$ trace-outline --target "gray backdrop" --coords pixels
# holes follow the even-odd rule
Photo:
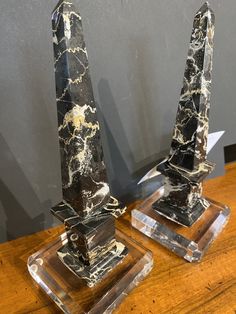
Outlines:
[[[179,96],[194,13],[201,5],[203,1],[183,0],[74,0],[82,15],[86,42],[89,55],[90,67],[95,96],[99,107],[105,155],[111,184],[114,193],[124,199],[140,194],[135,190],[137,180],[169,147]],[[57,0],[0,0],[0,89],[1,94],[0,121],[0,241],[11,239],[49,227],[54,223],[48,208],[61,200],[61,191],[54,82],[52,41],[50,16]],[[235,13],[236,5],[234,0],[220,1],[212,0],[211,4],[216,14],[216,25],[213,81],[210,124],[211,131],[226,130],[225,136],[209,156],[209,160],[216,160],[219,165],[215,174],[223,174],[223,146],[235,143],[235,127],[236,111],[234,102],[236,86],[236,39],[235,35],[236,25]]]

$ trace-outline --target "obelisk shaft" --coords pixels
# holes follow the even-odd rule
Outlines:
[[[210,104],[210,94],[212,63],[214,26],[214,15],[209,6],[206,2],[195,15],[184,76],[184,80],[180,98],[170,151],[168,158],[157,166],[157,170],[161,172],[165,177],[164,184],[164,196],[153,204],[153,208],[166,217],[186,226],[191,226],[203,213],[210,204],[202,196],[202,180],[213,170],[214,165],[206,160],[206,155],[208,131],[209,121],[208,120]]]
[[[80,14],[76,11],[71,3],[67,1],[61,1],[54,10],[52,16],[53,32],[54,54],[56,85],[56,90],[58,117],[58,127],[61,157],[61,165],[63,196],[64,201],[68,203],[82,217],[86,217],[100,208],[108,201],[110,195],[105,166],[103,159],[103,154],[100,137],[99,124],[97,118],[91,81],[88,66],[88,61],[87,52],[83,36],[81,20]]]
[[[210,93],[211,81],[212,63],[213,47],[214,25],[214,15],[206,2],[195,15],[186,65],[180,98],[170,151],[169,162],[178,167],[182,167],[190,171],[197,170],[200,164],[206,160],[206,155],[208,131],[208,120],[210,104]]]

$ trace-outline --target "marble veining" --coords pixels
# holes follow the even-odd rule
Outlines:
[[[65,265],[78,276],[86,281],[89,286],[96,284],[104,275],[123,259],[127,252],[127,248],[115,239],[115,218],[125,213],[126,207],[110,194],[100,135],[100,129],[89,70],[88,56],[83,34],[81,15],[70,1],[60,0],[52,14],[52,20],[56,93],[58,120],[58,130],[60,149],[63,200],[51,209],[52,214],[65,224],[67,236],[67,242],[58,252],[58,256]]]
[[[66,245],[62,247],[62,248],[58,250],[58,254],[60,258],[64,263],[66,267],[67,267],[76,275],[84,279],[89,287],[92,287],[98,283],[108,272],[112,271],[115,266],[127,255],[128,249],[120,242],[116,242],[116,245],[110,250],[104,254],[102,259],[97,260],[93,265],[87,265],[83,263],[73,254],[72,255],[70,251]]]
[[[110,193],[103,156],[99,127],[89,70],[88,59],[87,52],[83,36],[81,19],[80,15],[69,1],[60,1],[58,5],[53,12],[52,18],[53,30],[54,60],[56,83],[56,90],[58,114],[58,127],[61,156],[63,199],[69,204],[83,217],[87,216],[99,209],[106,204],[110,197]]]
[[[207,141],[209,124],[210,94],[213,50],[214,24],[215,19],[214,15],[207,2],[206,2],[195,15],[193,25],[183,82],[173,134],[169,156],[157,165],[157,169],[165,176],[164,183],[164,193],[163,197],[153,204],[153,208],[160,214],[180,224],[191,226],[209,206],[209,202],[202,197],[202,180],[214,169],[214,164],[206,160]]]
[[[213,48],[214,24],[214,15],[212,11],[209,7],[208,3],[205,3],[196,14],[194,19],[192,32],[190,42],[183,82],[174,130],[169,158],[170,163],[179,167],[192,171],[198,169],[201,164],[206,160],[206,152],[207,146],[209,110],[210,106],[210,95],[212,64]]]

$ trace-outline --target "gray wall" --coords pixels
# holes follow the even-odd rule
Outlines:
[[[103,139],[110,180],[114,193],[126,199],[127,194],[139,195],[135,190],[136,182],[148,167],[168,149],[177,107],[194,12],[195,13],[203,1],[184,0],[98,0],[94,1],[82,0],[75,0],[82,14],[95,96],[99,107],[99,114],[103,128]],[[48,208],[61,200],[61,193],[54,82],[52,42],[50,14],[57,1],[51,0],[0,0],[0,90],[1,94],[0,119],[0,242],[49,227],[54,223]],[[236,73],[236,39],[235,35],[236,25],[235,13],[236,5],[234,0],[220,1],[212,0],[211,4],[216,14],[216,27],[212,99],[210,126],[211,131],[226,130],[226,134],[209,158],[218,161],[218,174],[222,173],[223,161],[223,146],[235,143],[236,133],[235,129],[236,111],[235,107]]]

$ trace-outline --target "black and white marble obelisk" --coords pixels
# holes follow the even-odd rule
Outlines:
[[[121,215],[126,209],[115,198],[111,196],[104,163],[102,146],[100,138],[99,123],[97,119],[96,110],[89,70],[87,52],[84,40],[80,14],[68,0],[63,0],[58,3],[52,15],[55,75],[58,118],[58,127],[60,147],[63,201],[56,206],[52,208],[52,213],[65,224],[68,241],[58,252],[58,256],[65,265],[77,275],[85,280],[89,286],[93,286],[127,254],[126,247],[115,239],[115,218]]]
[[[202,214],[209,204],[202,196],[202,181],[212,170],[214,165],[206,160],[206,155],[209,119],[211,78],[212,66],[214,26],[214,14],[206,2],[195,15],[184,76],[183,85],[181,92],[171,146],[170,153],[166,160],[157,166],[157,170],[161,172],[165,177],[163,197],[153,204],[153,208],[166,217],[176,222],[190,227]]]
[[[65,231],[58,237],[54,238],[52,242],[30,256],[27,263],[29,272],[33,278],[52,299],[64,313],[111,313],[137,284],[146,277],[151,270],[153,265],[152,253],[115,227],[115,218],[123,214],[126,209],[117,199],[111,196],[103,155],[100,133],[89,70],[87,52],[84,40],[80,14],[72,4],[70,0],[60,0],[52,14],[55,77],[58,119],[58,127],[61,161],[62,187],[62,201],[51,209],[53,215],[64,223]]]

